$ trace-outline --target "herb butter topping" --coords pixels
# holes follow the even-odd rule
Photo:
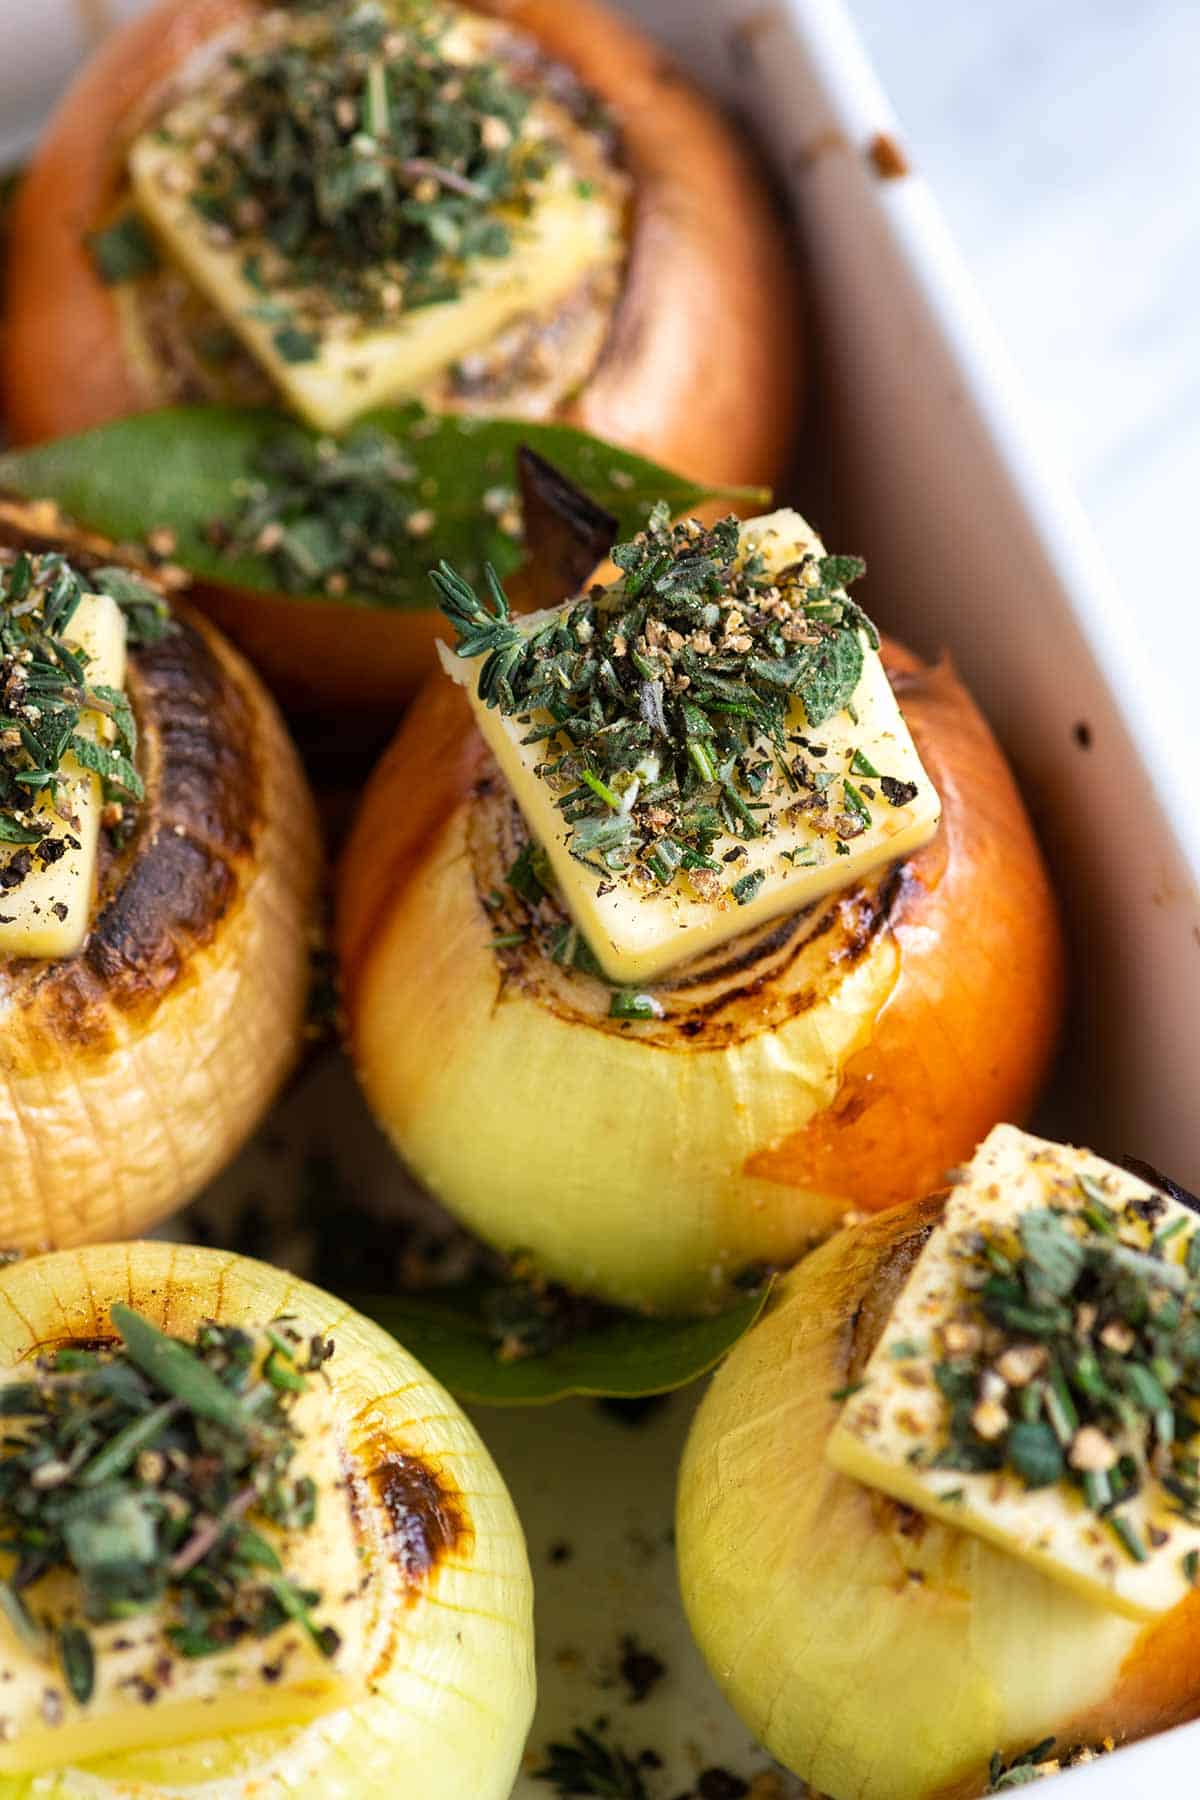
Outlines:
[[[159,596],[123,569],[102,569],[83,578],[60,554],[4,556],[0,551],[0,950],[35,955],[76,947],[56,940],[85,930],[94,881],[95,839],[101,821],[113,833],[128,829],[144,788],[135,765],[137,735],[133,711],[122,689],[126,643],[146,641],[165,630],[165,609]]]
[[[203,1324],[191,1343],[170,1338],[129,1307],[114,1306],[112,1319],[122,1338],[115,1349],[71,1346],[46,1354],[0,1392],[7,1432],[0,1472],[0,1531],[9,1565],[0,1600],[9,1625],[25,1643],[57,1656],[70,1694],[81,1705],[91,1700],[98,1671],[91,1627],[132,1618],[165,1605],[163,1637],[167,1650],[186,1659],[209,1658],[245,1638],[264,1640],[297,1622],[325,1658],[338,1650],[338,1633],[314,1617],[322,1595],[291,1581],[280,1558],[278,1534],[302,1531],[315,1521],[319,1493],[313,1478],[292,1468],[300,1439],[294,1416],[295,1401],[324,1366],[334,1346],[323,1338],[303,1338],[288,1321],[277,1321],[258,1335],[231,1325]],[[51,1628],[40,1619],[41,1583],[63,1570],[77,1583],[78,1603]]]
[[[48,818],[35,816],[31,804],[40,793],[54,795],[63,780],[63,762],[68,753],[104,779],[112,796],[135,801],[143,797],[142,783],[131,761],[136,747],[136,727],[126,696],[114,688],[88,683],[88,659],[71,640],[71,625],[89,589],[61,555],[31,556],[20,554],[0,575],[0,842],[36,847],[35,856],[54,861],[63,849]],[[80,736],[78,729],[84,711],[99,712],[113,722],[116,740],[112,748]]]
[[[530,622],[514,618],[495,579],[487,603],[446,565],[433,577],[457,637],[456,655],[479,663],[473,683],[485,735],[492,715],[507,721],[537,788],[513,782],[518,799],[563,885],[565,858],[599,901],[618,891],[642,905],[669,895],[673,912],[664,918],[668,963],[691,953],[679,929],[716,912],[738,912],[765,900],[776,913],[801,905],[926,841],[939,809],[880,665],[875,628],[845,590],[864,570],[855,558],[827,556],[798,514],[780,513],[742,525],[732,516],[709,528],[692,519],[672,524],[660,505],[643,533],[612,551],[620,578]],[[604,926],[576,915],[602,964]],[[529,810],[533,794],[555,822],[548,832]]]
[[[994,1537],[1065,1579],[1138,1616],[1169,1606],[1200,1579],[1200,1219],[1187,1206],[1099,1159],[999,1127],[956,1187],[830,1444],[836,1466]]]
[[[511,219],[526,210],[554,152],[543,136],[527,134],[531,97],[495,59],[468,61],[446,54],[453,14],[436,6],[405,6],[391,19],[384,6],[333,6],[308,19],[285,14],[260,44],[228,54],[217,83],[219,106],[196,122],[190,204],[219,241],[250,241],[242,273],[271,296],[280,315],[276,344],[297,361],[313,353],[305,338],[322,316],[340,310],[375,319],[457,296],[465,266],[478,257],[504,257],[512,248]]]
[[[576,118],[575,96],[546,73],[533,46],[463,8],[433,4],[347,4],[269,10],[195,70],[152,127],[136,138],[128,157],[134,202],[169,255],[210,299],[298,410],[322,429],[336,430],[373,404],[418,392],[525,320],[554,314],[566,296],[621,260],[625,188],[592,117]],[[130,214],[91,239],[92,258],[106,280],[148,269],[145,235]]]

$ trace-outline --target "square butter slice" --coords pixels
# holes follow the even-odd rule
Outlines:
[[[31,866],[12,887],[0,887],[0,955],[44,959],[63,958],[78,951],[87,935],[96,887],[102,792],[102,781],[69,753],[64,758],[56,795],[40,794],[29,810],[30,823],[50,827],[45,842],[54,848],[58,860],[42,860],[36,845],[25,849],[0,843],[0,871],[13,869],[18,857]],[[68,645],[85,656],[88,683],[94,687],[124,688],[127,632],[121,608],[108,595],[92,594],[83,597],[66,631]],[[111,735],[111,723],[100,713],[84,712],[79,720],[79,736],[101,743]]]
[[[738,849],[737,878],[763,876],[758,892],[744,905],[727,893],[715,899],[700,895],[682,872],[669,885],[648,889],[616,876],[602,878],[571,855],[570,834],[551,787],[536,772],[547,753],[545,743],[523,744],[531,729],[549,722],[546,714],[507,717],[479,701],[476,684],[483,659],[461,660],[442,649],[443,667],[467,689],[477,725],[506,778],[532,835],[545,848],[561,897],[607,976],[623,986],[648,983],[682,961],[707,953],[757,925],[851,887],[916,851],[935,834],[941,815],[940,799],[923,765],[877,652],[863,638],[864,670],[852,706],[810,733],[800,701],[793,702],[786,731],[820,741],[820,767],[836,779],[846,775],[857,752],[880,773],[913,789],[907,804],[892,806],[873,789],[870,826],[837,850],[828,832],[819,830],[786,794],[763,819],[763,836],[747,841],[729,835],[717,841],[715,856]],[[781,570],[807,555],[824,556],[822,541],[798,513],[786,509],[745,522],[740,533],[742,554],[760,553],[769,571]],[[554,615],[546,611],[520,622],[533,632]]]
[[[349,311],[308,317],[301,295],[253,284],[245,272],[248,262],[273,267],[271,245],[247,233],[230,243],[214,232],[191,203],[197,170],[194,145],[221,104],[220,94],[202,89],[183,98],[165,119],[166,129],[146,130],[130,147],[128,167],[136,203],[171,257],[215,306],[300,416],[319,431],[339,432],[372,407],[417,396],[452,365],[489,345],[518,319],[548,313],[588,275],[614,266],[624,257],[623,190],[619,182],[585,180],[571,155],[558,155],[532,194],[527,212],[499,206],[496,215],[508,228],[511,247],[505,256],[475,256],[459,269],[460,290],[455,298],[401,312],[385,323],[366,323]],[[486,54],[491,34],[473,22],[450,32],[442,48],[451,60],[467,64]],[[533,138],[551,127],[572,137],[575,129],[563,111],[544,100],[532,109],[524,133]],[[299,339],[309,340],[303,354],[287,351]]]
[[[30,1586],[24,1599],[47,1635],[48,1653],[40,1653],[0,1614],[0,1776],[12,1778],[103,1756],[206,1736],[294,1725],[354,1702],[368,1691],[371,1675],[384,1650],[395,1599],[395,1575],[345,1474],[342,1449],[344,1435],[333,1392],[325,1382],[314,1381],[297,1397],[294,1418],[301,1437],[288,1479],[312,1478],[319,1498],[313,1526],[285,1533],[256,1515],[253,1524],[274,1547],[294,1587],[320,1592],[314,1621],[335,1628],[340,1640],[333,1656],[324,1655],[300,1623],[289,1623],[267,1638],[246,1637],[217,1654],[192,1658],[175,1653],[163,1631],[174,1615],[160,1608],[121,1621],[87,1626],[95,1654],[95,1691],[84,1706],[68,1695],[52,1645],[55,1629],[78,1619],[78,1583],[68,1571],[56,1571]]]
[[[973,1316],[969,1270],[979,1265],[971,1251],[972,1233],[1010,1229],[1031,1209],[1061,1209],[1068,1216],[1098,1204],[1120,1220],[1116,1240],[1142,1252],[1157,1238],[1182,1287],[1188,1240],[1200,1224],[1195,1214],[1138,1178],[1085,1150],[1056,1145],[1001,1124],[991,1133],[961,1177],[895,1305],[858,1388],[847,1400],[827,1445],[827,1459],[837,1470],[962,1530],[973,1532],[1104,1606],[1135,1619],[1153,1619],[1190,1593],[1200,1548],[1200,1524],[1187,1522],[1157,1478],[1149,1471],[1140,1492],[1118,1508],[1145,1557],[1135,1561],[1108,1520],[1096,1513],[1070,1479],[1031,1489],[1012,1468],[985,1474],[929,1465],[946,1441],[950,1406],[934,1380],[934,1366],[955,1347],[944,1335],[949,1324]]]

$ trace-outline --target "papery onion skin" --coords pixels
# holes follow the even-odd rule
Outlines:
[[[747,1264],[788,1265],[852,1208],[879,1209],[929,1189],[1002,1117],[1021,1115],[1032,1101],[1053,1044],[1061,1010],[1062,954],[1056,909],[1028,822],[991,733],[947,665],[926,669],[896,645],[886,657],[921,756],[945,803],[938,838],[897,871],[734,944],[712,959],[716,974],[687,964],[658,990],[669,1014],[662,1026],[623,1025],[607,1019],[608,990],[520,948],[497,953],[483,894],[504,882],[505,858],[485,840],[503,793],[459,692],[444,680],[425,691],[373,777],[341,863],[337,930],[351,1051],[374,1113],[419,1177],[475,1232],[507,1251],[524,1250],[551,1276],[625,1305],[684,1312],[718,1303]]]
[[[835,1395],[864,1364],[941,1201],[891,1211],[840,1233],[783,1280],[762,1320],[736,1347],[716,1376],[696,1416],[679,1473],[677,1537],[681,1587],[691,1627],[717,1681],[748,1726],[783,1764],[835,1800],[970,1800],[984,1789],[993,1752],[1008,1760],[1053,1735],[1059,1748],[1139,1736],[1200,1713],[1200,1595],[1192,1595],[1155,1625],[1141,1626],[1095,1604],[976,1537],[925,1518],[827,1467],[823,1447],[839,1410]]]
[[[182,608],[168,636],[130,657],[128,688],[139,726],[147,795],[130,846],[103,870],[93,925],[79,955],[56,962],[0,961],[0,1246],[27,1249],[61,1247],[144,1230],[183,1203],[224,1165],[259,1121],[299,1055],[304,1031],[321,854],[312,802],[294,749],[273,703],[243,659],[199,616]]]
[[[195,1792],[205,1800],[260,1800],[268,1792],[304,1794],[305,1800],[390,1800],[412,1790],[432,1800],[508,1800],[533,1708],[532,1584],[521,1528],[503,1482],[473,1427],[443,1389],[392,1337],[337,1299],[287,1273],[227,1252],[157,1242],[98,1246],[28,1260],[0,1272],[0,1366],[67,1337],[89,1339],[109,1333],[108,1308],[120,1299],[166,1330],[186,1337],[203,1318],[258,1324],[288,1312],[335,1341],[329,1372],[348,1433],[350,1454],[364,1463],[388,1447],[426,1464],[459,1497],[466,1526],[457,1543],[409,1590],[398,1626],[398,1650],[366,1700],[305,1725],[240,1734],[203,1740],[107,1757],[81,1769],[23,1779],[0,1779],[0,1800],[153,1800]]]
[[[473,8],[531,36],[612,108],[635,189],[628,273],[608,339],[593,375],[562,417],[708,484],[761,484],[779,477],[793,439],[801,389],[799,302],[793,249],[752,159],[716,109],[692,88],[657,45],[594,0],[479,0]],[[153,95],[204,41],[253,15],[253,0],[167,0],[112,35],[63,100],[23,182],[12,220],[3,372],[8,430],[18,445],[61,436],[163,404],[161,381],[129,355],[117,291],[99,280],[83,240],[107,217],[119,184],[126,137]],[[198,595],[288,702],[399,706],[428,671],[440,620],[434,610],[391,612],[206,586]]]

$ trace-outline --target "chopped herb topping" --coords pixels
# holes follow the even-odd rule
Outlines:
[[[209,522],[207,538],[227,556],[266,556],[283,591],[307,593],[323,590],[336,597],[351,591],[357,596],[394,597],[397,570],[412,556],[413,546],[436,520],[421,492],[421,473],[397,436],[364,424],[342,439],[314,438],[299,430],[285,429],[265,440],[253,455],[251,477],[235,486],[235,505],[229,516]],[[520,515],[511,507],[506,521],[519,536]]]
[[[108,226],[88,237],[87,247],[96,271],[105,283],[112,285],[133,281],[154,272],[160,266],[157,249],[140,217],[131,210],[122,214]]]
[[[898,808],[908,804],[916,797],[917,791],[916,784],[891,777],[885,776],[880,778],[880,788],[885,798],[891,806]]]
[[[736,517],[707,528],[693,519],[672,525],[661,503],[643,532],[611,553],[623,574],[610,588],[594,587],[531,632],[511,618],[506,595],[489,569],[487,601],[445,563],[433,575],[443,610],[457,631],[457,655],[483,659],[477,690],[486,704],[530,727],[522,742],[547,746],[536,773],[551,786],[567,824],[569,850],[603,882],[620,875],[649,892],[684,876],[700,899],[752,901],[764,879],[762,871],[736,875],[741,846],[772,833],[781,819],[803,816],[836,849],[871,825],[871,804],[847,776],[819,764],[828,751],[795,729],[798,701],[810,732],[849,707],[865,667],[863,642],[879,647],[875,628],[843,590],[865,567],[854,558],[806,555],[779,573],[769,573],[760,553],[743,554]]]
[[[135,763],[137,736],[133,710],[121,691],[88,681],[86,656],[71,643],[71,623],[86,592],[106,591],[123,610],[130,642],[146,642],[166,629],[165,605],[154,591],[124,569],[103,569],[83,577],[59,553],[34,556],[22,552],[0,563],[0,843],[24,847],[0,869],[0,884],[9,889],[22,881],[36,859],[44,866],[59,859],[70,846],[52,816],[33,807],[40,795],[56,796],[65,776],[64,759],[69,755],[102,778],[105,802],[138,803],[145,795]],[[102,714],[112,723],[112,742],[100,743],[80,733],[81,716],[88,711]]]
[[[43,1575],[66,1569],[78,1579],[85,1620],[93,1625],[134,1616],[165,1602],[168,1608],[167,1639],[182,1657],[206,1657],[249,1635],[262,1639],[297,1620],[326,1656],[337,1651],[337,1633],[314,1622],[321,1595],[289,1582],[274,1545],[255,1526],[256,1519],[288,1531],[303,1530],[316,1519],[317,1493],[313,1479],[290,1472],[300,1437],[293,1415],[295,1400],[328,1359],[333,1345],[320,1338],[302,1338],[287,1321],[276,1321],[260,1341],[241,1328],[204,1322],[190,1342],[169,1337],[131,1308],[115,1305],[111,1316],[122,1341],[111,1349],[68,1346],[44,1355],[0,1390],[0,1415],[6,1420],[5,1452],[0,1461],[0,1531],[15,1564],[0,1592],[4,1613],[24,1637],[41,1638],[27,1605]],[[86,1626],[72,1622],[57,1634],[55,1648],[68,1690],[85,1705],[95,1686],[95,1648]]]
[[[431,3],[397,9],[342,0],[333,6],[269,19],[251,44],[231,50],[216,73],[204,110],[186,104],[164,121],[169,135],[189,150],[190,202],[217,244],[246,246],[241,272],[266,297],[259,315],[278,321],[275,348],[291,362],[316,354],[323,325],[339,312],[376,322],[458,295],[476,258],[504,258],[512,247],[512,226],[527,214],[554,153],[544,134],[526,129],[534,97],[513,70],[491,56],[465,61],[447,42],[454,14]]]
[[[1191,1524],[1200,1524],[1200,1466],[1196,1411],[1200,1393],[1200,1224],[1180,1217],[1166,1230],[1156,1228],[1167,1204],[1152,1192],[1117,1205],[1101,1183],[1081,1175],[1073,1204],[1028,1208],[1010,1225],[988,1224],[961,1235],[956,1252],[964,1263],[966,1302],[940,1332],[942,1349],[932,1374],[948,1406],[946,1439],[929,1459],[929,1466],[975,1473],[1011,1469],[1032,1489],[1066,1480],[1109,1525],[1116,1543],[1133,1561],[1146,1562],[1150,1549],[1120,1509],[1152,1479],[1162,1485],[1172,1510]]]

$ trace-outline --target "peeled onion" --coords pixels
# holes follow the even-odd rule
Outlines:
[[[679,1472],[677,1535],[681,1587],[692,1629],[716,1680],[749,1727],[784,1765],[834,1800],[969,1800],[985,1790],[992,1754],[1006,1762],[1052,1736],[1057,1749],[1135,1737],[1200,1713],[1200,1595],[1194,1594],[1152,1626],[1141,1626],[1092,1602],[978,1538],[919,1515],[826,1466],[823,1447],[839,1410],[835,1394],[854,1380],[873,1350],[892,1303],[941,1208],[937,1198],[845,1229],[784,1279],[762,1321],[736,1346],[701,1403]]]
[[[144,1242],[94,1247],[31,1259],[0,1271],[0,1364],[7,1368],[65,1338],[100,1339],[110,1334],[109,1306],[119,1299],[168,1332],[187,1337],[203,1319],[260,1325],[288,1312],[335,1342],[328,1370],[348,1456],[367,1475],[380,1457],[399,1454],[420,1463],[457,1518],[454,1541],[408,1584],[386,1658],[368,1698],[294,1727],[222,1735],[218,1715],[211,1737],[155,1749],[132,1749],[54,1774],[0,1780],[4,1800],[160,1800],[194,1795],[196,1800],[247,1800],[270,1793],[303,1795],[305,1800],[394,1800],[398,1794],[423,1794],[431,1800],[508,1800],[533,1707],[532,1586],[522,1532],[504,1484],[476,1432],[449,1396],[393,1338],[340,1301],[282,1271],[223,1251]]]
[[[550,1277],[624,1305],[683,1312],[717,1303],[748,1265],[789,1264],[852,1208],[881,1209],[930,1189],[999,1118],[1025,1112],[1044,1072],[1059,1021],[1063,975],[1056,909],[1030,827],[1007,768],[983,720],[948,665],[927,668],[898,646],[887,647],[887,663],[922,759],[944,802],[944,823],[928,848],[879,877],[682,966],[653,990],[666,1017],[639,1025],[608,1018],[610,991],[600,980],[554,963],[529,943],[492,949],[497,928],[486,898],[502,888],[523,836],[515,803],[470,723],[463,695],[444,679],[424,692],[373,777],[341,863],[337,931],[351,1050],[370,1105],[413,1172],[471,1229],[505,1252],[525,1252]]]

